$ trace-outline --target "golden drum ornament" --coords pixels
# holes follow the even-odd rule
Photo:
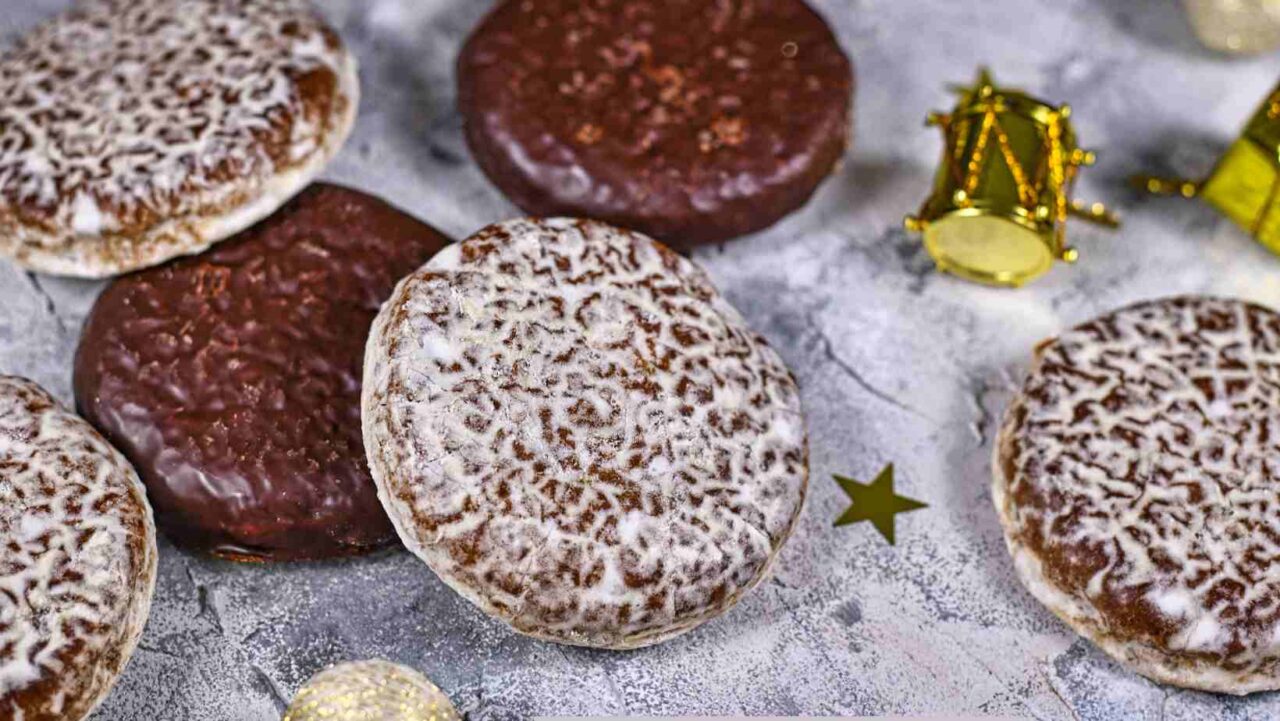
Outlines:
[[[1079,148],[1068,105],[1053,106],[1017,90],[998,88],[984,68],[974,86],[954,88],[960,99],[951,114],[931,113],[926,123],[941,128],[946,145],[932,192],[918,213],[905,219],[907,229],[922,234],[924,244],[940,270],[983,284],[1018,287],[1049,271],[1055,260],[1074,262],[1079,253],[1066,245],[1066,220],[1070,214],[1113,227],[1119,222],[1101,203],[1086,206],[1071,199],[1071,191],[1080,168],[1094,163],[1095,154]]]
[[[1247,232],[1262,245],[1280,255],[1280,86],[1278,86],[1249,121],[1244,131],[1219,160],[1207,179],[1200,181],[1143,176],[1135,179],[1137,185],[1151,193],[1180,195],[1187,198],[1200,197]]]

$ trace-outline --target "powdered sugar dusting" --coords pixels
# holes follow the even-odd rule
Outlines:
[[[366,443],[383,500],[407,545],[464,596],[528,634],[584,645],[626,647],[656,643],[722,613],[759,580],[790,531],[803,501],[807,478],[807,453],[797,390],[788,370],[690,262],[638,235],[586,221],[516,221],[492,226],[440,256],[402,284],[376,321],[366,362],[365,403]]]

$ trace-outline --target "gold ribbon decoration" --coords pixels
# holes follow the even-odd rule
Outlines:
[[[1277,87],[1250,120],[1243,132],[1219,160],[1207,179],[1198,181],[1150,176],[1139,176],[1134,179],[1135,185],[1152,194],[1177,195],[1187,198],[1200,197],[1247,232],[1256,240],[1274,253],[1280,254],[1280,149],[1280,86]]]

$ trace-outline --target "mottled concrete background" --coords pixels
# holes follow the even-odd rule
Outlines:
[[[1123,177],[1138,170],[1204,173],[1277,79],[1277,56],[1240,62],[1201,51],[1173,0],[816,0],[858,65],[856,142],[842,170],[805,210],[765,233],[698,255],[733,302],[779,348],[803,385],[813,445],[813,490],[798,534],[784,552],[777,574],[727,617],[659,648],[629,653],[593,652],[525,640],[476,612],[405,551],[337,564],[249,567],[195,558],[164,545],[153,617],[127,672],[97,720],[254,721],[276,719],[298,686],[328,663],[378,655],[429,673],[472,719],[509,719],[541,714],[900,714],[961,712],[1042,719],[1270,719],[1280,716],[1280,695],[1233,699],[1163,688],[1124,671],[1070,632],[1024,593],[1012,572],[990,502],[988,465],[993,428],[1037,341],[1119,304],[1181,291],[1232,294],[1280,307],[1280,262],[1200,204],[1144,200],[1124,187]],[[1127,216],[1118,234],[1075,224],[1082,260],[1019,292],[986,289],[937,275],[916,241],[899,230],[901,217],[923,199],[940,146],[936,132],[920,126],[926,111],[948,104],[945,83],[970,80],[979,63],[991,64],[999,79],[1074,105],[1081,138],[1102,160],[1082,181],[1081,197],[1107,200]],[[469,160],[453,105],[452,61],[464,36],[490,3],[476,0],[328,0],[323,4],[361,59],[365,93],[356,133],[327,176],[371,190],[458,236],[516,213]],[[102,285],[32,276],[0,261],[0,371],[28,375],[69,400],[72,354],[83,318]],[[869,477],[890,461],[898,463],[900,491],[930,502],[930,509],[900,517],[897,548],[888,547],[869,526],[830,528],[845,504],[831,473]],[[11,35],[65,4],[56,0],[2,0],[0,31]]]

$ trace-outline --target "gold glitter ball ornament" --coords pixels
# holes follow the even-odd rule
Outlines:
[[[283,721],[459,721],[462,717],[448,698],[423,674],[404,666],[380,660],[370,660],[340,664],[317,674],[299,691],[283,717]]]
[[[1253,54],[1266,52],[1280,48],[1280,0],[1184,0],[1194,32],[1206,46],[1221,52],[1241,54]]]
[[[1078,147],[1068,105],[1054,106],[1016,90],[998,87],[984,68],[973,86],[953,88],[960,96],[952,113],[931,113],[927,122],[942,129],[945,147],[931,194],[918,213],[905,219],[906,229],[922,234],[924,245],[940,269],[972,281],[993,285],[1017,287],[1047,272],[1056,260],[1075,261],[1078,252],[1066,245],[1066,218],[1071,215],[1113,227],[1119,223],[1101,204],[1084,205],[1071,199],[1071,191],[1080,168],[1094,163],[1094,154]]]

